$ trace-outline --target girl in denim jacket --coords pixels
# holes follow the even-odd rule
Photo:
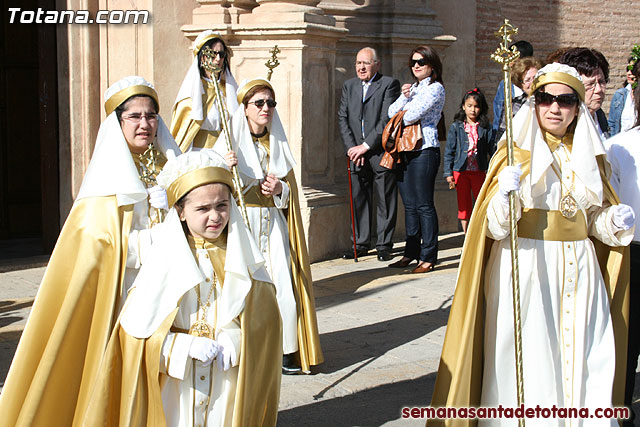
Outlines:
[[[477,197],[485,178],[490,156],[494,153],[491,123],[487,117],[488,107],[484,94],[477,88],[473,88],[465,94],[448,133],[444,156],[444,176],[451,188],[455,188],[457,192],[458,214],[464,232],[466,233],[473,206],[473,200]]]

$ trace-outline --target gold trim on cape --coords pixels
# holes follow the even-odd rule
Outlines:
[[[105,101],[105,107],[106,115],[108,116],[121,104],[125,101],[132,96],[137,95],[145,95],[149,96],[154,99],[157,105],[159,105],[158,97],[156,91],[152,88],[148,86],[144,85],[135,85],[126,88],[113,94],[109,99]],[[158,113],[159,111],[155,112]]]
[[[312,277],[299,202],[298,188],[292,169],[285,178],[290,188],[290,207],[285,211],[287,219],[290,250],[292,283],[298,311],[298,339],[299,349],[298,354],[300,365],[303,371],[310,372],[310,365],[320,365],[324,360],[320,343],[317,321]]]

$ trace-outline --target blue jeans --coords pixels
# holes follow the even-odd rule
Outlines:
[[[398,180],[398,186],[405,209],[406,242],[404,256],[413,259],[418,259],[425,262],[436,263],[438,247],[438,219],[434,201],[434,189],[435,181],[440,162],[440,148],[429,148],[418,151],[405,153],[403,157],[403,174]]]

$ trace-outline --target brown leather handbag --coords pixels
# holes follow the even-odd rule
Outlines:
[[[400,152],[407,151],[412,151],[418,146],[422,146],[422,133],[419,119],[415,124],[405,125],[402,119],[406,111],[402,110],[393,116],[384,128],[382,136],[382,146],[385,152],[380,162],[380,166],[391,169],[397,164],[401,163],[401,159]]]

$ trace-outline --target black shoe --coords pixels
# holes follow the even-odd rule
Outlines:
[[[293,354],[284,354],[283,357],[282,373],[285,375],[291,375],[302,374],[302,368],[296,365],[295,366]]]
[[[353,250],[349,250],[345,252],[344,252],[342,256],[343,259],[354,259],[354,252]],[[358,258],[365,256],[368,254],[368,250],[364,249],[357,249],[356,253]]]
[[[392,259],[393,257],[389,250],[378,250],[377,253],[377,257],[378,261],[388,261]]]

